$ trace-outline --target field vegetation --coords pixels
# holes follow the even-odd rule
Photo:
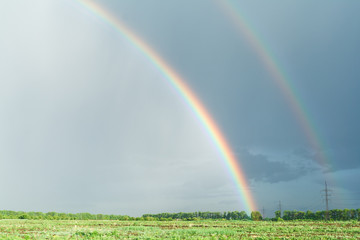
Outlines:
[[[359,210],[345,210],[331,210],[328,214],[322,211],[314,213],[310,212],[292,211],[275,212],[275,217],[263,219],[260,213],[254,210],[249,217],[245,212],[234,211],[221,213],[217,212],[170,213],[146,214],[141,217],[132,217],[121,215],[110,215],[83,213],[74,214],[70,213],[43,212],[34,212],[0,211],[0,239],[241,239],[350,239],[360,239],[360,233]],[[323,221],[325,216],[329,217],[329,221]]]
[[[26,220],[4,219],[0,221],[0,239],[241,239],[284,239],[288,238],[293,239],[360,239],[360,226],[358,221],[351,221],[343,222],[334,221],[330,222],[314,221],[252,221],[226,220],[172,221],[130,221],[108,220]]]

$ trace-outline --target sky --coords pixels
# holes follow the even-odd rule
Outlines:
[[[0,209],[31,211],[86,212],[138,216],[147,213],[207,211],[241,211],[247,209],[235,183],[218,150],[201,122],[159,69],[137,48],[117,30],[77,1],[68,0],[0,1],[0,193]],[[95,2],[125,25],[157,53],[190,87],[209,112],[228,141],[248,183],[244,190],[253,196],[258,209],[271,218],[281,202],[282,210],[324,210],[325,204],[321,191],[326,180],[332,192],[330,208],[360,208],[360,189],[358,183],[360,172],[360,108],[356,107],[360,99],[360,67],[360,30],[358,26],[360,1],[289,1],[278,0],[261,2],[257,1],[204,0],[164,1],[96,0]],[[291,96],[301,108],[295,109],[254,45],[255,40],[278,72],[283,76]],[[299,118],[299,113],[306,122],[319,148],[315,148]],[[245,25],[252,38],[248,38],[238,21]],[[324,163],[318,160],[319,153],[324,157]]]

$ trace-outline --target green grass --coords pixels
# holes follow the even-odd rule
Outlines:
[[[85,220],[81,221],[75,220],[0,220],[0,239],[240,239],[336,239],[360,239],[360,223],[355,221],[351,222],[274,222],[229,221],[171,221],[167,222],[161,221],[129,221]]]

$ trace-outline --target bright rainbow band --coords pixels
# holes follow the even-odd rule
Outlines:
[[[80,4],[100,18],[115,29],[145,56],[165,77],[172,86],[176,89],[192,110],[204,127],[213,141],[233,178],[241,197],[243,205],[245,211],[250,212],[257,209],[255,201],[250,193],[247,181],[238,161],[235,157],[227,141],[217,125],[204,106],[185,82],[166,62],[139,37],[136,35],[121,22],[101,6],[90,0],[77,0]]]

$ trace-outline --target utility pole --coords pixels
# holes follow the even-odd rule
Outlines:
[[[325,190],[324,188],[321,192],[324,194],[321,196],[325,197],[326,209],[325,220],[328,221],[329,219],[329,210],[328,206],[329,198],[331,195],[332,190],[328,189],[326,180],[325,183]]]
[[[262,211],[262,216],[264,220],[265,218],[265,210],[263,206]]]
[[[281,206],[281,201],[279,199],[279,205],[280,217],[280,219],[282,214],[280,213],[282,213]]]

